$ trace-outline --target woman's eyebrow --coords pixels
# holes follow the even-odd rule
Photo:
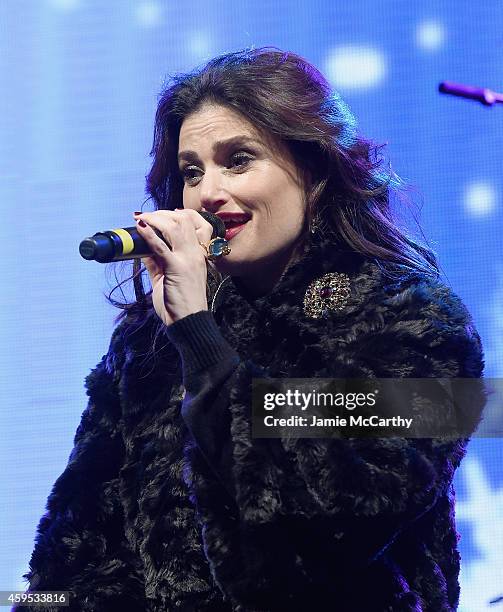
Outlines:
[[[261,145],[261,140],[248,135],[238,135],[228,139],[220,140],[213,143],[212,148],[214,153],[237,146],[242,146],[254,142]],[[178,153],[178,162],[183,160],[188,161],[199,161],[199,155],[194,150],[185,150]]]

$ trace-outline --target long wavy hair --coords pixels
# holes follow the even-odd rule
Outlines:
[[[181,206],[183,185],[177,159],[180,128],[185,118],[207,102],[224,105],[240,113],[258,129],[272,135],[288,147],[301,173],[310,177],[306,194],[306,228],[315,226],[331,234],[335,243],[374,259],[385,269],[387,263],[397,264],[438,277],[439,271],[435,256],[431,249],[399,227],[391,208],[390,195],[400,193],[401,181],[387,164],[381,154],[382,147],[362,137],[357,130],[355,118],[338,93],[334,92],[325,78],[314,66],[298,55],[271,48],[258,48],[225,54],[211,60],[200,69],[174,77],[161,95],[156,115],[151,169],[146,178],[146,190],[156,209],[172,210]],[[113,303],[127,312],[150,307],[149,296],[144,293],[138,263],[133,275],[137,300],[135,304]]]

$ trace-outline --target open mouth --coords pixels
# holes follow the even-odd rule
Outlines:
[[[244,224],[248,221],[248,219],[246,220],[239,221],[235,220],[230,220],[225,222],[225,225],[226,229],[232,229],[236,227],[240,226]]]
[[[241,231],[245,226],[247,222],[251,219],[250,215],[238,213],[217,213],[224,223],[226,228],[226,232],[225,236],[226,240],[230,240]]]
[[[247,222],[247,221],[243,222],[235,222],[225,223],[226,227],[226,231],[225,236],[226,240],[231,240],[235,236],[241,231],[243,230]]]

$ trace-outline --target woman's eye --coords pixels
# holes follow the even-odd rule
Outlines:
[[[181,174],[184,182],[190,185],[196,184],[201,175],[201,170],[194,166],[187,166],[181,169]]]
[[[253,158],[250,154],[243,152],[237,152],[231,156],[230,161],[230,167],[232,168],[239,169],[244,168],[247,164],[251,162]]]

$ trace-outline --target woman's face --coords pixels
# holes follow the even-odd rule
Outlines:
[[[182,124],[179,139],[179,166],[184,180],[183,197],[184,208],[207,211],[219,215],[226,224],[231,253],[215,261],[220,272],[239,277],[250,291],[259,294],[269,290],[279,278],[288,263],[304,229],[305,209],[305,193],[300,173],[286,147],[275,139],[260,132],[241,114],[227,107],[213,103],[207,103],[186,118]]]

